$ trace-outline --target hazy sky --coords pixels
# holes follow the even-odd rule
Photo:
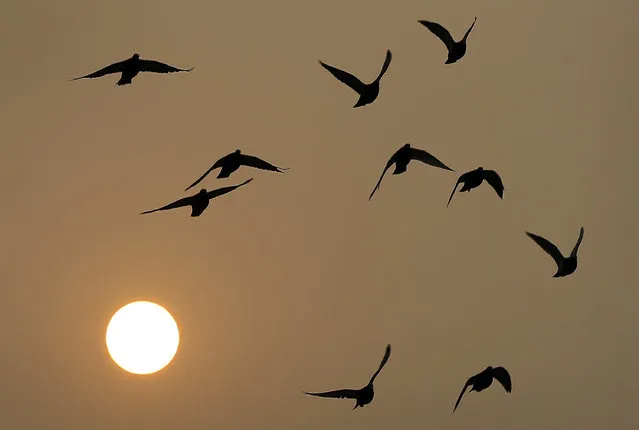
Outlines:
[[[639,369],[636,252],[639,210],[634,170],[637,163],[639,61],[634,57],[638,35],[639,2],[630,0],[372,2],[368,0],[278,1],[22,1],[1,1],[0,184],[3,202],[0,213],[1,345],[0,428],[13,430],[326,429],[632,429],[638,420],[636,374]],[[103,339],[109,318],[119,307],[138,298],[162,304],[178,319],[182,343],[173,363],[159,374],[143,377],[126,374],[109,359]],[[210,175],[201,185],[210,189],[256,178],[242,189],[214,201],[200,218],[190,218],[188,208],[140,217],[139,212],[171,202],[216,159],[238,148],[291,170],[281,175],[244,168],[225,181]],[[480,166],[500,172],[506,189],[503,201],[487,186],[456,196],[448,209],[444,206],[458,174],[414,164],[401,176],[388,175],[372,201],[366,200],[389,156],[406,142],[426,150],[460,173]],[[195,71],[170,75],[138,75],[131,85],[115,88],[116,74],[96,80],[67,81],[134,54]],[[394,54],[376,102],[353,110],[357,95],[318,65],[320,59],[370,81],[378,74],[387,48]],[[378,365],[387,343],[393,344],[391,359],[376,381],[374,403],[352,412],[353,401],[311,398],[301,392],[363,386]],[[547,237],[569,254],[582,225],[586,228],[577,272],[566,279],[553,279],[555,263],[524,234],[525,229]],[[513,377],[513,393],[507,396],[499,386],[466,396],[453,417],[452,406],[467,377],[489,365],[505,365]],[[466,56],[457,64],[445,65],[446,47],[416,20],[438,20],[459,39],[477,15]]]

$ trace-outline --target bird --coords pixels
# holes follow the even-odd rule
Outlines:
[[[385,61],[379,74],[373,82],[366,84],[353,75],[349,73],[329,65],[321,61],[318,62],[335,77],[342,82],[351,88],[359,94],[358,102],[352,107],[355,108],[372,103],[378,97],[380,86],[380,81],[386,72],[391,62],[392,54],[390,50],[387,50]]]
[[[462,58],[465,54],[467,49],[467,39],[476,22],[477,17],[475,17],[474,21],[461,40],[457,42],[455,42],[449,31],[438,23],[424,20],[417,21],[422,24],[441,40],[446,46],[448,50],[448,57],[445,64],[451,64],[456,62]]]
[[[71,81],[87,78],[96,78],[115,73],[121,73],[121,76],[115,85],[119,86],[132,83],[132,79],[140,72],[169,73],[178,72],[190,72],[194,68],[186,69],[181,69],[153,60],[141,59],[139,54],[135,53],[132,57],[122,61],[114,63],[95,72],[79,77],[71,79]]]
[[[584,229],[582,225],[578,239],[571,253],[568,257],[564,257],[556,246],[546,239],[538,235],[528,232],[525,233],[532,239],[547,253],[553,258],[558,267],[557,272],[552,276],[555,278],[567,276],[575,272],[577,265],[577,253],[584,235]]]
[[[391,351],[391,346],[389,343],[386,347],[385,354],[376,372],[372,376],[370,380],[366,386],[358,390],[356,389],[344,389],[326,392],[315,393],[311,392],[305,392],[305,394],[313,396],[333,398],[344,398],[355,399],[356,403],[353,410],[358,407],[362,407],[372,402],[374,395],[374,390],[373,385],[374,381],[390,357]]]
[[[454,171],[429,153],[423,150],[412,147],[407,143],[395,152],[388,161],[375,187],[369,197],[369,201],[378,189],[387,170],[395,163],[395,169],[393,175],[401,174],[407,170],[407,167],[411,160],[417,160],[429,165],[451,171]]]
[[[495,367],[489,366],[479,373],[469,378],[466,382],[455,404],[453,411],[454,413],[460,402],[462,397],[469,386],[471,387],[470,392],[475,391],[479,392],[490,387],[493,381],[493,378],[498,380],[508,394],[512,391],[512,385],[511,378],[507,370],[503,367]]]
[[[253,177],[240,184],[219,188],[214,190],[208,191],[205,189],[201,189],[198,193],[188,197],[183,198],[159,208],[147,211],[141,213],[141,215],[160,211],[173,209],[187,206],[191,206],[191,217],[199,217],[209,205],[209,200],[228,193],[252,181]]]
[[[235,151],[217,160],[204,174],[188,187],[184,190],[186,191],[193,187],[203,180],[211,171],[217,168],[221,168],[221,170],[217,177],[218,178],[227,178],[234,172],[239,169],[242,165],[275,172],[282,173],[289,168],[281,168],[273,165],[255,156],[247,155],[241,153],[240,149],[236,149]]]
[[[465,173],[460,176],[449,198],[447,206],[448,207],[457,188],[460,183],[464,184],[459,191],[462,192],[467,192],[479,186],[485,180],[492,186],[500,198],[503,198],[504,187],[500,177],[494,170],[484,170],[481,166],[476,169]]]

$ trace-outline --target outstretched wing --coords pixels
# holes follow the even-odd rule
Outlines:
[[[470,385],[472,385],[474,377],[470,377],[466,382],[461,392],[458,397],[454,407],[453,412],[454,413],[460,402],[465,392]]]
[[[359,94],[363,92],[366,85],[356,77],[349,73],[319,61],[319,63],[335,77],[339,80],[351,88]]]
[[[459,177],[451,194],[448,201],[447,206],[448,207],[458,186],[460,183],[464,182],[466,173],[464,174],[463,174]]]
[[[99,70],[95,72],[79,77],[74,78],[70,80],[76,80],[86,78],[96,78],[104,76],[108,74],[119,73],[124,72],[125,65],[128,60],[125,60],[120,62],[114,63]]]
[[[199,183],[214,169],[222,167],[230,155],[230,154],[219,159],[201,176],[193,183],[188,187],[184,190],[186,191],[193,187]]]
[[[381,362],[377,370],[372,376],[368,384],[368,385],[372,385],[375,379],[381,371],[387,362],[390,356],[391,352],[391,346],[389,343],[386,347],[385,353]]]
[[[305,392],[305,394],[313,396],[331,398],[342,398],[357,399],[359,392],[359,390],[349,389],[340,389],[342,390],[337,390],[325,392],[315,393],[309,392]]]
[[[377,183],[369,197],[369,200],[371,200],[374,194],[379,188],[381,184],[383,178],[386,172],[396,161],[399,151],[398,149],[391,157],[388,161]]]
[[[444,43],[449,51],[453,48],[455,42],[448,30],[438,23],[424,20],[419,20],[419,22],[432,32],[435,35]]]
[[[546,239],[538,235],[528,232],[525,233],[532,239],[547,253],[553,258],[559,268],[563,261],[563,256],[559,250],[556,246]]]
[[[387,50],[385,61],[379,74],[375,81],[377,81],[381,80],[381,79],[386,72],[391,62],[392,58],[392,54],[390,50]]]
[[[509,393],[512,391],[512,385],[511,378],[508,372],[505,368],[500,366],[493,368],[493,377],[498,380],[505,390]]]
[[[159,208],[143,212],[140,214],[147,214],[159,211],[167,210],[186,206],[191,206],[191,205],[193,201],[193,196],[189,196],[178,200],[172,203],[171,203]]]
[[[220,196],[230,192],[252,181],[253,179],[254,178],[250,178],[242,183],[237,185],[219,188],[208,192],[207,195],[209,199],[212,199]]]
[[[477,17],[475,17],[473,22],[465,34],[463,38],[463,40],[466,40],[469,34],[473,28],[477,20]]]
[[[417,160],[429,165],[437,167],[451,171],[455,171],[450,168],[443,163],[435,157],[429,153],[423,150],[414,148],[411,147],[411,159]]]
[[[254,156],[241,154],[240,163],[243,165],[256,168],[263,170],[273,171],[282,173],[285,170],[289,170],[286,168],[280,168],[269,163],[259,158]]]
[[[483,170],[483,177],[492,187],[496,192],[500,198],[503,198],[504,187],[501,179],[499,175],[495,171],[491,170]]]
[[[570,255],[571,257],[575,257],[577,254],[578,249],[582,241],[584,234],[584,230],[583,225],[580,230],[580,234],[578,240],[573,249]]]
[[[144,60],[140,59],[139,62],[139,71],[142,72],[167,73],[180,72],[188,72],[194,69],[193,68],[187,69],[182,69],[160,62],[153,60]]]

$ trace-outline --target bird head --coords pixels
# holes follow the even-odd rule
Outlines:
[[[132,57],[133,59],[138,60],[140,57],[141,56],[137,53],[134,53]]]
[[[484,170],[483,167],[478,167],[477,170],[478,172],[482,172]]]
[[[199,193],[200,194],[207,194],[207,190],[204,188],[200,190]]]
[[[233,152],[236,154],[240,154],[241,152],[241,150],[239,149],[237,149]]]
[[[410,144],[408,143],[407,143],[403,145],[403,148],[407,149],[410,148]]]

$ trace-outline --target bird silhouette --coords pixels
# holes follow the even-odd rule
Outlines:
[[[374,395],[374,390],[373,385],[374,381],[390,357],[391,351],[391,346],[390,344],[386,346],[385,354],[376,372],[372,376],[370,380],[366,386],[360,389],[344,389],[326,392],[315,393],[305,392],[305,394],[313,396],[333,398],[344,398],[355,399],[356,403],[353,409],[364,406],[372,402]]]
[[[134,77],[140,72],[168,73],[179,72],[190,72],[194,68],[186,69],[181,69],[153,60],[140,59],[140,55],[136,53],[128,59],[112,64],[92,73],[79,77],[71,79],[72,81],[87,78],[96,78],[115,73],[121,73],[121,76],[116,85],[122,85],[131,84]]]
[[[488,366],[486,369],[468,379],[465,384],[454,406],[453,413],[454,413],[461,400],[461,399],[468,387],[471,387],[470,392],[474,391],[479,392],[490,387],[493,381],[493,378],[498,380],[508,394],[512,391],[512,387],[511,378],[507,370],[503,367],[496,367]]]
[[[467,49],[467,39],[476,22],[477,17],[475,17],[474,21],[461,40],[457,42],[455,42],[449,31],[441,25],[435,22],[423,20],[418,21],[431,31],[435,35],[445,44],[448,50],[448,57],[445,64],[451,64],[456,62],[462,58],[465,54]]]
[[[501,199],[503,196],[504,187],[500,177],[494,170],[485,170],[481,167],[479,167],[472,171],[462,174],[459,178],[450,196],[447,206],[448,207],[457,188],[460,183],[464,184],[459,191],[462,192],[467,192],[479,186],[485,180],[492,186]]]
[[[239,169],[242,165],[256,168],[258,169],[282,173],[288,168],[281,168],[273,165],[257,157],[243,154],[238,149],[233,152],[219,159],[200,177],[184,191],[188,190],[196,185],[200,182],[213,170],[220,167],[222,169],[216,178],[227,178],[234,172]]]
[[[378,97],[380,86],[380,80],[386,72],[390,64],[392,57],[391,51],[387,50],[385,61],[377,78],[372,82],[368,84],[365,84],[356,77],[349,73],[319,61],[319,63],[335,77],[342,82],[351,88],[359,94],[359,98],[357,102],[353,107],[354,108],[366,105],[371,103]]]
[[[191,217],[199,217],[209,205],[209,200],[228,193],[252,181],[253,177],[240,184],[219,188],[208,192],[206,189],[202,189],[196,194],[176,201],[159,208],[147,211],[141,213],[141,215],[155,212],[183,207],[187,206],[191,206]]]
[[[560,277],[564,277],[573,273],[577,267],[577,253],[583,238],[584,232],[583,225],[580,230],[579,237],[571,253],[568,257],[564,257],[556,246],[546,239],[538,235],[528,232],[525,233],[532,239],[547,253],[553,258],[558,267],[557,272],[552,276],[556,278]]]
[[[395,169],[393,175],[401,174],[407,170],[407,167],[411,160],[417,160],[429,165],[451,171],[454,171],[429,153],[423,150],[412,147],[407,143],[394,153],[388,161],[375,187],[369,197],[369,201],[373,197],[374,193],[379,189],[383,178],[387,170],[395,163]]]

